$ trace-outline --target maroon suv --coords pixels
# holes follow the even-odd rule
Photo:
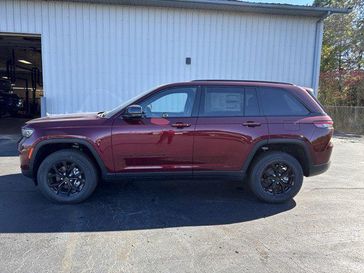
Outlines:
[[[189,82],[169,84],[139,96],[110,111],[90,114],[65,115],[41,118],[30,121],[21,129],[23,137],[19,144],[21,167],[23,174],[33,179],[45,196],[54,201],[64,203],[76,203],[84,200],[91,195],[100,179],[107,180],[141,176],[145,178],[167,177],[172,178],[219,177],[243,179],[247,174],[251,190],[261,200],[275,203],[287,201],[295,196],[301,188],[303,176],[311,176],[322,173],[328,169],[333,146],[331,140],[333,132],[333,122],[320,105],[307,89],[292,84],[271,82],[245,81],[222,81],[200,80]]]

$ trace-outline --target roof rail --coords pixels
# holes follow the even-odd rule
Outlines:
[[[250,83],[254,82],[265,83],[282,84],[290,85],[294,85],[294,84],[286,82],[271,81],[255,80],[230,80],[212,79],[200,79],[196,80],[192,80],[191,82],[205,81],[210,82],[245,82]]]

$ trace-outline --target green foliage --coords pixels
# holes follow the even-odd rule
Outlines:
[[[345,15],[339,14],[328,17],[325,21],[321,62],[321,69],[319,98],[324,104],[331,105],[364,105],[364,15],[364,0],[315,0],[313,5],[321,7],[329,6],[332,7],[352,7],[352,13]]]

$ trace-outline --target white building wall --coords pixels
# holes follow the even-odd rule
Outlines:
[[[228,12],[112,5],[86,4],[69,2],[23,1],[0,0],[0,33],[10,32],[32,34],[40,34],[42,39],[43,77],[47,111],[52,114],[110,109],[125,100],[141,92],[161,84],[178,81],[188,81],[194,79],[247,79],[285,81],[312,87],[313,79],[316,18],[249,14]],[[192,57],[192,65],[185,65],[185,57]]]

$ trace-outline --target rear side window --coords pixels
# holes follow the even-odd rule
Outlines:
[[[203,104],[200,115],[201,116],[209,117],[214,116],[244,116],[244,88],[240,87],[230,86],[225,86],[223,87],[206,87],[203,98]]]
[[[256,90],[255,88],[245,88],[245,116],[260,116],[258,101]]]
[[[259,92],[260,94],[261,102],[264,115],[273,116],[305,116],[309,114],[308,109],[293,96],[286,91],[282,89],[276,88],[260,88]]]

